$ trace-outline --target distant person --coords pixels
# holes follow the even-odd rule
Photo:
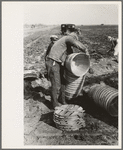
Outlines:
[[[66,33],[66,36],[64,36],[54,43],[54,44],[51,49],[49,53],[46,57],[46,66],[48,73],[49,78],[51,82],[51,98],[54,109],[56,106],[60,106],[62,104],[66,104],[65,97],[65,81],[63,76],[64,72],[64,65],[67,55],[68,55],[74,52],[73,51],[72,47],[74,47],[84,52],[88,55],[89,55],[87,48],[80,42],[78,40],[78,30],[76,29],[73,30],[75,31],[71,31],[68,29]]]
[[[119,54],[119,39],[116,40],[117,43],[114,49],[114,56],[118,56]]]
[[[114,53],[113,54],[114,56],[117,60],[118,62],[119,49],[119,39],[118,38],[114,38],[110,36],[108,36],[109,42],[110,40],[112,44],[112,48],[111,49]]]

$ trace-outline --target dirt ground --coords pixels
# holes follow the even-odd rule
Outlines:
[[[49,36],[55,33],[59,38],[61,37],[60,30],[60,26],[54,27],[52,26],[41,29],[41,28],[37,29],[33,28],[24,29],[24,74],[35,72],[33,73],[41,77],[36,80],[30,78],[30,81],[24,78],[24,144],[27,145],[118,145],[118,117],[111,117],[106,111],[99,107],[90,99],[86,93],[83,93],[83,96],[80,96],[75,99],[70,101],[70,103],[75,104],[82,106],[85,111],[85,117],[86,127],[82,128],[78,131],[74,132],[65,132],[57,129],[53,120],[53,111],[51,106],[50,87],[50,81],[49,83],[45,76],[46,71],[44,59],[44,53],[47,48],[50,41]],[[106,84],[117,89],[118,89],[118,64],[113,57],[112,53],[108,53],[108,50],[110,50],[111,45],[107,38],[108,34],[109,36],[118,37],[118,26],[80,26],[82,31],[82,35],[80,35],[80,41],[88,47],[90,55],[91,67],[93,70],[93,74],[87,73],[85,80],[84,87],[91,84],[100,83],[101,80]],[[32,88],[29,88],[31,84]]]

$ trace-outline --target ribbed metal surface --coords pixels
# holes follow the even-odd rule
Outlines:
[[[112,116],[116,116],[114,117],[118,116],[118,90],[109,86],[105,85],[96,85],[92,86],[89,92],[89,96],[92,97],[95,103],[103,108],[108,111],[108,113]]]
[[[67,100],[69,100],[78,96],[80,93],[82,89],[84,81],[84,76],[77,77],[73,76],[70,72],[66,70],[65,73],[66,84],[65,89],[65,96]]]
[[[69,100],[78,96],[80,93],[82,89],[84,83],[85,75],[86,74],[88,70],[90,65],[90,61],[89,56],[85,55],[87,54],[81,53],[75,53],[68,55],[68,56],[65,62],[65,64],[66,68],[64,76],[66,80],[66,84],[65,95],[66,99]]]

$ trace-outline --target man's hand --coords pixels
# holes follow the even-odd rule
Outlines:
[[[108,40],[111,41],[117,41],[117,38],[116,38],[109,36],[108,35]]]
[[[111,41],[112,41],[112,37],[110,36],[108,36],[108,40]]]
[[[85,51],[86,55],[89,55],[89,53],[87,49]]]
[[[86,52],[86,55],[90,55],[89,52]]]

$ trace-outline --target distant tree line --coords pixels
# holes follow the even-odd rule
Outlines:
[[[24,28],[33,28],[42,27],[46,27],[46,25],[40,24],[24,24]]]

